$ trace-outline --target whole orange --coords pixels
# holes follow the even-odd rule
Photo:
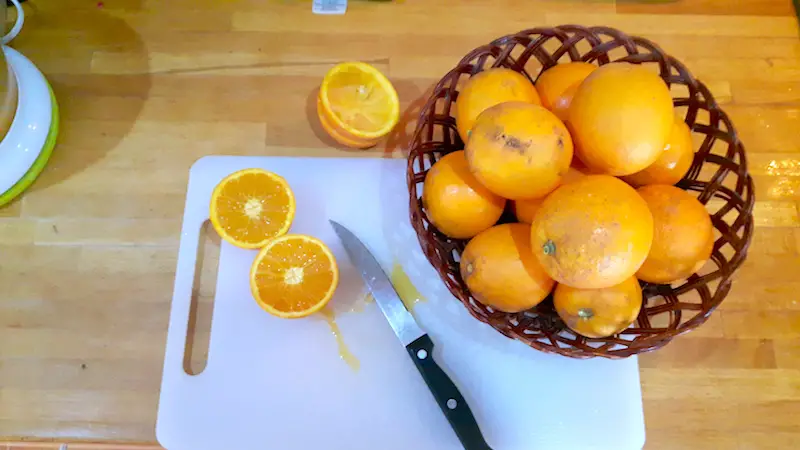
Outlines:
[[[594,71],[598,66],[589,63],[581,62],[569,62],[571,63],[559,64],[548,69],[541,74],[535,84],[543,106],[552,112],[563,121],[567,120],[568,116],[567,114],[574,95],[580,83]]]
[[[514,223],[495,226],[475,236],[467,245],[461,257],[460,272],[472,295],[482,303],[504,312],[517,312],[529,309],[541,302],[552,290],[554,282],[546,273],[533,255],[530,239],[530,226],[523,224]]]
[[[539,209],[542,203],[546,197],[539,197],[539,198],[519,200],[515,200],[511,201],[511,209],[519,223],[531,224],[536,213]]]
[[[479,183],[469,170],[464,151],[456,151],[445,156],[434,164],[427,174],[424,182],[422,199],[428,218],[439,231],[452,238],[463,239],[470,238],[492,226],[496,223],[504,211],[506,200],[498,196]]]
[[[623,177],[625,181],[636,187],[651,184],[663,184],[672,185],[681,180],[691,166],[694,156],[692,137],[688,126],[683,120],[676,118],[673,126],[663,151],[656,161],[642,171]]]
[[[646,259],[653,239],[653,218],[645,202],[633,188],[617,178],[606,175],[589,175],[577,181],[563,185],[557,189],[544,200],[532,223],[532,245],[536,256],[548,274],[557,281],[572,287],[589,289],[609,287],[620,283],[634,274]]]
[[[570,165],[573,154],[572,140],[566,127],[555,115],[541,106],[520,102],[509,102],[491,107],[482,113],[476,121],[465,149],[470,170],[482,184],[497,194],[509,199],[521,199],[542,197],[557,187]]]
[[[642,66],[625,63],[611,63],[600,67],[589,75],[578,87],[570,106],[568,123],[575,143],[576,153],[585,165],[593,171],[618,176],[628,175],[644,169],[656,161],[662,152],[674,122],[673,104],[669,89],[660,77]]]
[[[653,283],[669,283],[685,279],[700,269],[710,257],[714,245],[712,223],[706,208],[694,196],[679,188],[668,185],[649,185],[639,188],[638,192],[647,204],[652,214],[654,223],[654,234],[653,243],[649,255],[636,274],[640,279]]]
[[[466,143],[475,121],[480,114],[487,109],[498,104],[511,101],[518,101],[535,104],[542,104],[533,83],[523,75],[513,70],[505,68],[493,68],[481,72],[469,78],[460,91],[455,106],[455,116],[457,128],[462,140]]]
[[[553,297],[554,305],[558,314],[570,329],[579,334],[591,338],[598,338],[611,336],[629,327],[636,319],[641,309],[643,300],[642,291],[638,280],[634,277],[629,277],[619,284],[605,288],[597,289],[585,289],[573,288],[563,284],[557,285]]]
[[[516,217],[519,222],[524,223],[531,224],[534,216],[537,211],[546,197],[538,197],[540,198],[516,200],[511,201],[511,208]],[[561,183],[563,185],[577,180],[587,175],[581,168],[574,165],[569,168],[567,172],[563,177]]]

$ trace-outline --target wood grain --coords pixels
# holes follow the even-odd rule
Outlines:
[[[621,13],[654,13],[700,15],[747,15],[792,16],[794,11],[790,0],[757,0],[730,2],[723,4],[716,0],[647,0],[643,1],[629,0],[618,0],[616,12]]]
[[[309,1],[273,0],[39,0],[25,6],[29,20],[14,44],[48,75],[63,111],[59,143],[45,172],[23,198],[0,210],[0,449],[62,449],[67,441],[69,450],[155,448],[154,426],[166,328],[188,171],[193,162],[204,155],[403,156],[403,144],[426,90],[469,50],[503,34],[537,26],[570,23],[611,26],[652,39],[683,62],[710,87],[734,122],[748,150],[749,166],[756,183],[756,231],[748,261],[741,267],[729,297],[702,327],[639,359],[648,439],[645,449],[789,449],[800,440],[800,280],[800,139],[800,38],[790,0],[473,0],[400,0],[389,3],[352,2],[345,17],[312,16]],[[362,59],[384,70],[396,85],[404,113],[399,136],[371,151],[356,152],[334,145],[315,121],[314,100],[321,77],[334,63]],[[198,286],[197,346],[188,365],[202,368],[213,292],[214,252]]]

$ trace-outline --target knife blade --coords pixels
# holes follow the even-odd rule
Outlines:
[[[418,325],[401,300],[390,280],[370,251],[352,232],[337,222],[329,220],[354,265],[359,271],[379,307],[423,378],[434,398],[466,450],[478,450],[491,449],[485,441],[478,425],[467,403],[454,383],[433,359],[434,344],[428,335]]]

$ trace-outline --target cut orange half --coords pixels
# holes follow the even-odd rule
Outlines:
[[[338,268],[334,256],[325,244],[314,237],[290,234],[282,236],[268,242],[257,256],[252,266],[250,276],[251,291],[258,304],[269,313],[282,318],[295,318],[304,317],[320,310],[329,302],[337,287],[339,277]]]
[[[238,247],[254,249],[263,247],[270,240],[287,232],[291,225],[295,212],[295,198],[287,182],[279,175],[260,169],[246,169],[227,176],[215,188],[212,194],[210,206],[210,220],[217,233],[226,241]]]
[[[335,139],[345,145],[361,147],[375,145],[379,139],[389,133],[399,121],[399,101],[397,93],[391,82],[376,68],[368,64],[360,62],[346,62],[333,67],[324,78],[319,92],[318,115],[325,129]]]
[[[339,143],[351,148],[364,149],[375,146],[379,140],[379,138],[373,139],[367,139],[359,138],[350,134],[346,134],[343,130],[335,128],[329,113],[326,113],[323,109],[319,97],[317,102],[318,112],[318,116],[321,124],[326,133]]]

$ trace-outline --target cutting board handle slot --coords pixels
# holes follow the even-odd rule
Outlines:
[[[211,324],[219,264],[220,248],[220,238],[207,219],[201,227],[198,241],[187,329],[184,351],[183,368],[188,375],[198,375],[206,368],[210,338]]]

